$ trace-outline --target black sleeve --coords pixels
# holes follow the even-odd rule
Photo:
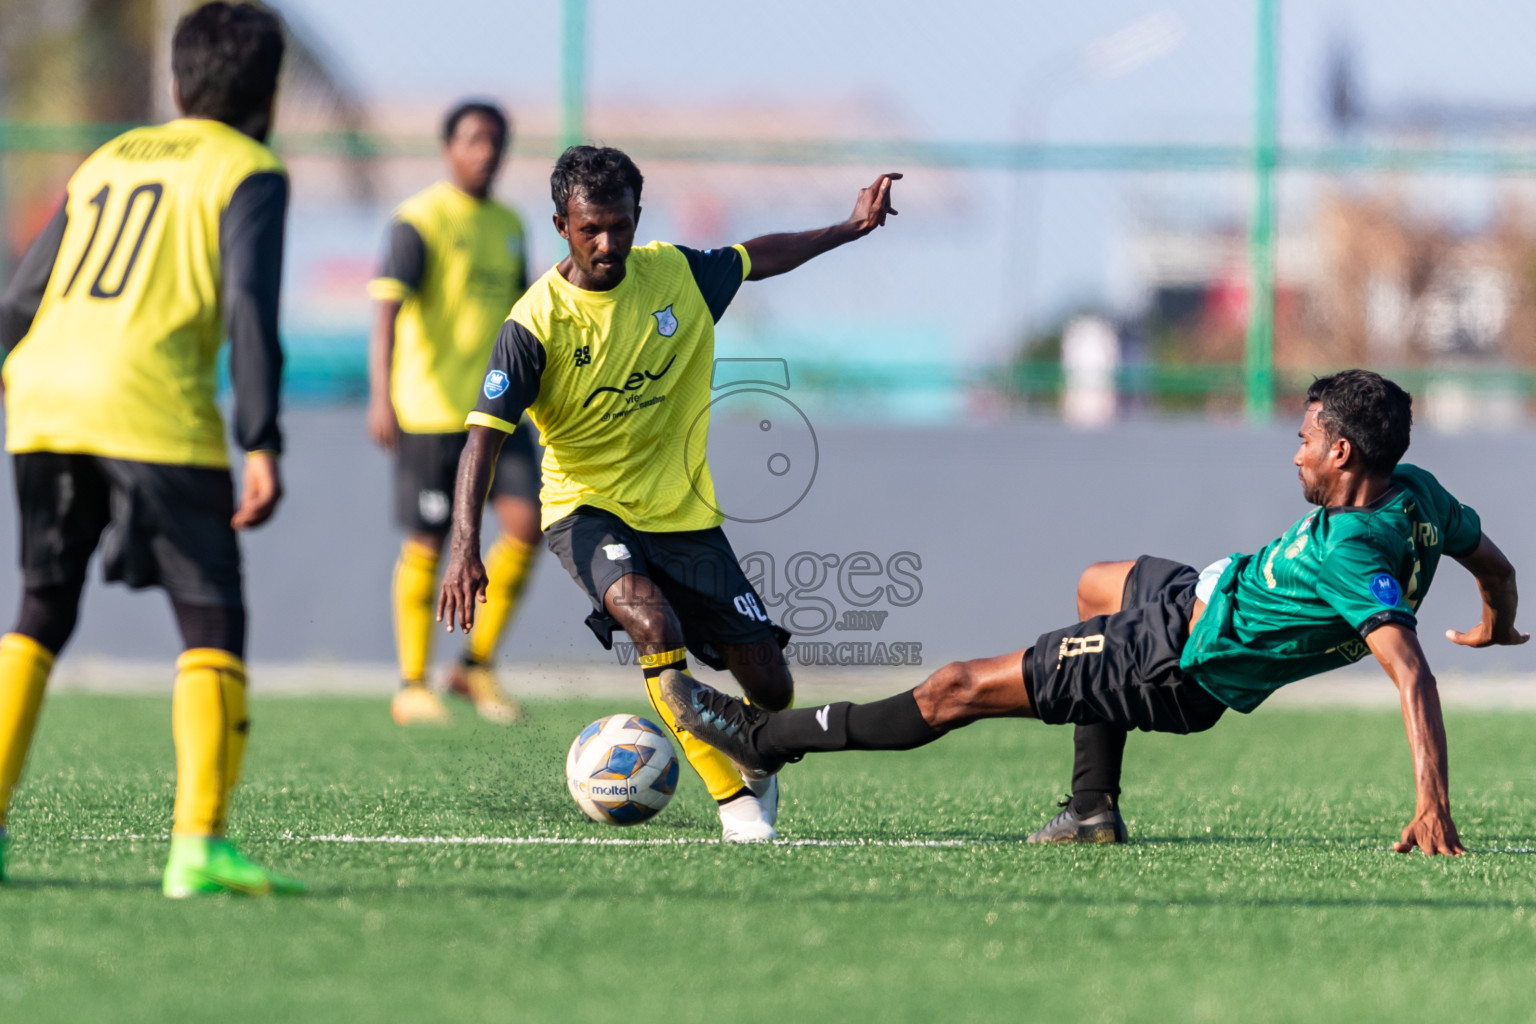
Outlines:
[[[67,224],[67,203],[62,205],[28,249],[0,296],[0,353],[9,353],[29,331],[44,294],[60,249]]]
[[[675,246],[687,259],[695,281],[715,321],[719,321],[742,284],[744,277],[743,265],[740,252],[734,247],[698,251],[681,246]]]
[[[475,408],[469,421],[508,430],[514,429],[524,413],[538,397],[543,372],[546,365],[546,351],[539,339],[518,322],[509,319],[503,325],[495,344]],[[482,417],[497,421],[485,423]]]
[[[223,269],[222,296],[224,326],[231,345],[231,375],[235,396],[234,436],[243,451],[282,451],[282,437],[278,422],[279,392],[284,358],[277,329],[288,183],[284,174],[263,171],[246,178],[236,189],[220,221],[219,243]]]
[[[412,291],[419,290],[423,279],[426,257],[426,249],[423,239],[415,227],[403,221],[394,220],[388,236],[385,255],[378,277],[398,281]]]

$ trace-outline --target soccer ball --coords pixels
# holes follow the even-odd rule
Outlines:
[[[596,822],[623,826],[645,822],[665,808],[675,792],[679,776],[679,762],[671,742],[662,729],[646,719],[631,715],[617,714],[597,720],[581,731],[569,749],[566,766],[567,783],[572,796],[585,814]]]

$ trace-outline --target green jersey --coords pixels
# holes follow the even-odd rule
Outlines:
[[[1442,554],[1460,557],[1474,551],[1481,539],[1480,517],[1449,494],[1429,472],[1403,463],[1392,474],[1390,490],[1370,506],[1316,508],[1255,555],[1232,555],[1182,653],[1180,667],[1219,700],[1238,711],[1248,713],[1284,684],[1359,661],[1370,651],[1362,638],[1387,622],[1416,627],[1416,611],[1430,585]]]

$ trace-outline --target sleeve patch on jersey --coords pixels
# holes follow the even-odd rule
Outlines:
[[[1395,607],[1401,599],[1401,588],[1397,580],[1388,573],[1380,573],[1371,579],[1369,586],[1370,591],[1377,601],[1387,607]]]
[[[505,393],[510,385],[510,379],[504,371],[497,369],[493,369],[487,375],[484,381],[483,392],[486,398],[493,400]]]

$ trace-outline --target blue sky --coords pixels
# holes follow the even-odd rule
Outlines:
[[[1182,44],[1170,55],[1114,81],[1066,83],[1051,104],[1050,134],[1063,138],[1244,138],[1249,110],[1254,4],[1237,0],[1172,0],[1168,2],[1006,3],[953,0],[942,5],[904,0],[886,4],[783,0],[767,5],[698,0],[663,0],[647,3],[589,0],[591,93],[596,101],[634,96],[684,103],[718,95],[808,97],[831,93],[887,96],[909,111],[924,134],[957,138],[1004,138],[1016,95],[1097,39],[1157,10],[1173,11],[1188,29]],[[1282,117],[1290,133],[1317,132],[1321,68],[1332,40],[1346,34],[1357,42],[1369,92],[1392,97],[1437,95],[1467,100],[1536,101],[1536,80],[1527,55],[1536,27],[1536,5],[1472,0],[1451,5],[1429,0],[1281,0]],[[381,97],[487,90],[537,100],[556,95],[561,3],[494,3],[478,0],[286,0],[280,5],[318,31],[367,93]]]
[[[1051,2],[845,3],[834,0],[779,0],[771,5],[698,0],[588,0],[590,101],[684,107],[740,100],[813,104],[819,99],[873,98],[913,137],[978,140],[1245,142],[1250,134],[1255,4],[1246,0]],[[968,352],[998,351],[1025,320],[1039,328],[1069,309],[1115,301],[1119,289],[1116,243],[1149,207],[1240,221],[1247,215],[1247,186],[1232,178],[1056,174],[1010,183],[1000,175],[966,177],[973,218],[927,226],[950,234],[936,244],[910,242],[892,271],[874,246],[846,259],[847,274],[885,296],[893,316],[913,320],[917,290],[931,310],[938,296],[951,305],[929,322],[954,323]],[[1281,137],[1297,143],[1323,140],[1323,73],[1336,40],[1353,42],[1366,101],[1397,103],[1412,99],[1536,105],[1536,77],[1528,53],[1536,31],[1536,4],[1477,0],[1450,5],[1429,0],[1280,0]],[[388,110],[389,101],[440,104],[467,93],[491,93],[517,107],[550,106],[558,95],[561,4],[472,0],[281,0],[280,6],[321,38],[362,92]],[[1182,27],[1177,48],[1119,77],[1097,78],[1082,71],[1086,47],[1158,11]],[[823,277],[768,289],[813,310],[832,286]],[[1282,187],[1282,216],[1305,205],[1305,181]],[[1487,185],[1474,183],[1455,192],[1474,209],[1487,205]],[[954,292],[980,285],[992,294],[978,301],[953,301]],[[916,238],[924,212],[916,209],[899,228]],[[926,253],[935,269],[918,272]]]

